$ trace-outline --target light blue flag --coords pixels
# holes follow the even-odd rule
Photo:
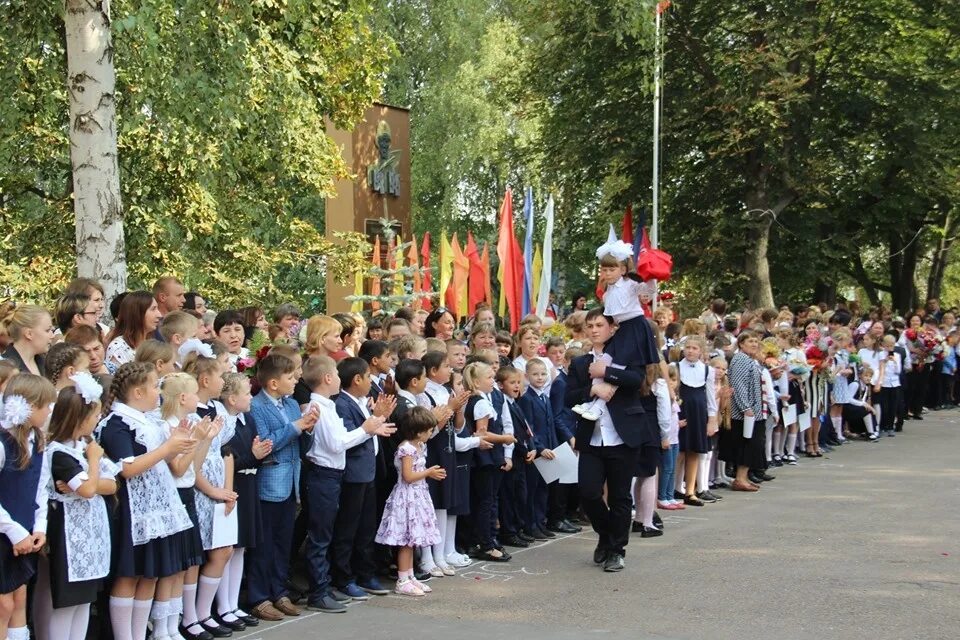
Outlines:
[[[534,216],[533,205],[533,189],[529,186],[525,188],[524,215],[526,228],[523,255],[524,259],[523,293],[522,300],[522,317],[531,313],[536,302],[533,298],[533,271],[532,267],[533,253]]]

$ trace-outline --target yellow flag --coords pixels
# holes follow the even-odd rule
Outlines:
[[[540,245],[536,243],[534,256],[532,262],[532,282],[533,288],[531,300],[536,301],[538,298],[543,263]]]
[[[503,280],[504,276],[503,271],[503,264],[501,261],[498,267],[497,278],[500,285],[499,291],[498,314],[499,318],[504,318],[506,313],[506,303],[505,288],[503,284]]]
[[[355,287],[353,295],[358,297],[364,295],[364,276],[363,272],[359,271],[355,275]],[[351,312],[356,313],[361,313],[363,310],[363,302],[359,300],[354,300],[351,305]]]
[[[441,306],[446,304],[446,293],[452,278],[452,262],[453,258],[451,245],[445,231],[441,234],[441,241],[439,254],[440,270],[439,303]]]
[[[393,258],[391,267],[395,272],[393,278],[393,296],[402,296],[405,294],[404,283],[404,277],[402,273],[396,273],[396,270],[402,269],[403,263],[401,252],[401,243],[399,234],[396,234],[393,250]]]

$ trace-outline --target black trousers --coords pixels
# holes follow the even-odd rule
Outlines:
[[[483,551],[491,550],[497,546],[496,537],[496,527],[498,519],[498,498],[503,472],[494,464],[473,469],[471,477],[471,490],[473,494],[471,513],[473,523],[474,539]]]
[[[916,417],[922,415],[923,406],[928,392],[927,388],[929,383],[930,373],[930,369],[928,365],[924,365],[920,370],[915,370],[909,375],[908,394],[908,412]]]
[[[588,445],[579,452],[579,490],[583,509],[599,538],[598,549],[623,555],[629,539],[632,501],[631,484],[637,463],[638,450],[624,445],[605,447],[595,447]],[[607,488],[607,502],[603,499],[604,484]]]
[[[374,482],[365,483],[342,482],[340,492],[339,507],[334,525],[333,539],[330,548],[331,574],[333,586],[345,587],[348,583],[371,578],[375,576],[375,567],[372,553],[378,525],[376,518],[376,495]]]
[[[294,520],[297,506],[295,496],[292,490],[290,496],[282,502],[272,502],[261,499],[261,513],[264,538],[262,546],[258,545],[256,552],[251,555],[247,576],[248,600],[253,607],[266,600],[274,602],[287,595],[286,584],[289,574],[290,547],[292,543]]]
[[[343,471],[322,467],[309,463],[303,469],[306,479],[307,490],[311,498],[311,508],[306,510],[309,520],[306,541],[306,552],[311,584],[311,600],[315,601],[328,594],[330,587],[330,549],[333,537],[336,518],[338,511]]]
[[[500,535],[517,535],[524,527],[524,523],[527,510],[527,494],[525,461],[514,458],[514,466],[511,471],[503,474],[500,490],[499,499]]]
[[[548,524],[556,524],[563,520],[567,517],[567,509],[568,499],[570,492],[574,485],[568,484],[561,484],[558,480],[548,485],[548,497],[547,520]]]

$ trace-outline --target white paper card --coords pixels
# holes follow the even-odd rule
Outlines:
[[[218,548],[236,545],[238,538],[238,525],[236,504],[228,516],[225,513],[226,505],[223,503],[218,503],[214,505],[214,514],[212,536],[212,544],[213,548]]]
[[[554,460],[549,460],[539,457],[534,460],[535,466],[547,484],[559,480],[561,484],[573,484],[578,482],[578,458],[567,442],[552,450],[555,456]]]
[[[782,413],[783,425],[788,426],[793,424],[797,422],[797,404],[790,404],[783,408]]]
[[[799,428],[801,432],[811,427],[811,418],[809,412],[805,412],[798,415],[798,420]]]
[[[744,416],[743,421],[743,435],[744,439],[748,439],[752,438],[755,422],[755,416]]]

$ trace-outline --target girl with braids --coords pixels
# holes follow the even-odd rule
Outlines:
[[[89,372],[90,359],[86,352],[79,346],[62,342],[53,346],[48,353],[46,360],[46,376],[54,385],[57,392],[65,388],[74,386],[74,381],[70,378],[79,372]]]
[[[72,381],[75,387],[66,387],[61,391],[53,408],[45,457],[51,472],[43,487],[38,506],[49,512],[47,530],[49,551],[37,583],[36,600],[44,599],[49,609],[48,634],[44,635],[37,619],[37,637],[41,640],[53,639],[82,640],[86,637],[90,607],[109,572],[111,551],[108,507],[102,496],[115,494],[117,466],[103,457],[103,449],[89,438],[100,417],[100,399],[103,388],[88,374],[77,374]]]
[[[100,431],[100,443],[108,457],[120,466],[118,500],[113,541],[113,583],[109,608],[114,638],[118,640],[144,639],[158,579],[179,573],[184,567],[182,543],[176,534],[191,528],[192,523],[180,499],[167,461],[192,452],[196,444],[187,429],[179,426],[166,438],[159,423],[146,414],[157,409],[159,394],[156,371],[151,364],[131,362],[120,366],[116,372],[108,399],[116,399]]]
[[[4,392],[0,433],[0,531],[0,539],[0,637],[16,640],[28,640],[29,634],[26,625],[27,584],[36,572],[36,554],[45,545],[46,539],[44,533],[34,532],[35,510],[35,498],[40,480],[44,445],[43,428],[50,413],[50,404],[57,398],[53,386],[46,378],[22,372],[10,380]]]

